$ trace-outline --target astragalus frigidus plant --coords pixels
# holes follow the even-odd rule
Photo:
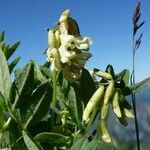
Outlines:
[[[113,144],[113,136],[109,131],[108,126],[108,122],[109,117],[113,117],[109,113],[110,108],[112,108],[113,113],[122,125],[126,126],[128,125],[127,118],[133,119],[132,107],[125,97],[132,94],[133,94],[150,82],[150,79],[148,78],[136,84],[129,86],[129,70],[125,69],[119,73],[115,73],[113,67],[109,64],[104,72],[99,68],[95,68],[91,71],[88,71],[85,67],[86,63],[92,56],[90,49],[91,44],[93,43],[91,37],[86,37],[81,34],[77,23],[71,16],[69,10],[65,10],[60,17],[56,25],[51,29],[47,29],[48,33],[48,47],[46,51],[47,60],[43,65],[39,65],[33,60],[29,61],[25,66],[20,69],[14,69],[20,58],[16,58],[12,63],[9,59],[20,43],[17,43],[12,46],[7,45],[4,40],[4,31],[0,36],[0,109],[0,139],[1,147],[8,149],[17,150],[63,150],[67,149],[76,150],[80,149],[84,150],[88,150],[112,148],[115,149],[116,144]],[[14,79],[11,78],[11,73],[14,73]]]

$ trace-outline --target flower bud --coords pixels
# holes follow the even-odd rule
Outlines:
[[[59,22],[63,22],[67,20],[70,15],[70,10],[68,9],[64,11],[61,16],[59,20]]]
[[[64,11],[61,16],[59,20],[60,24],[60,32],[63,34],[68,34],[68,19],[70,15],[70,9],[69,11],[68,9]]]
[[[55,31],[55,35],[56,43],[55,41],[56,45],[56,48],[59,48],[61,43],[60,40],[60,31],[58,30]]]
[[[49,30],[48,33],[48,46],[52,48],[55,48],[56,44],[56,40],[55,35],[53,31],[54,30]]]

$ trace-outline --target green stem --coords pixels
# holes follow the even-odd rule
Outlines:
[[[15,145],[16,144],[23,138],[23,135],[21,135],[13,144],[12,142],[12,145],[10,145],[11,150]]]
[[[132,94],[132,100],[133,110],[135,118],[134,120],[135,122],[136,138],[137,142],[137,150],[140,150],[140,143],[139,134],[139,130],[137,118],[136,105],[136,95],[134,94]],[[135,83],[135,49],[134,45],[135,41],[135,36],[133,36],[133,45],[132,49],[133,55],[132,60],[133,61],[132,64],[133,62],[132,66],[133,64],[132,68],[132,72],[131,85],[134,85]]]
[[[63,126],[65,133],[67,130],[67,115],[69,114],[64,114],[63,119],[62,117],[63,121],[62,124],[63,122]],[[64,105],[64,111],[67,111],[67,109]]]
[[[54,124],[54,115],[56,104],[57,99],[56,98],[56,90],[57,92],[56,79],[57,73],[54,69],[52,76],[53,86],[53,93],[52,106],[52,127]]]
[[[61,85],[59,83],[58,87],[59,85],[59,91],[61,94],[61,96],[63,104],[63,110],[64,112],[67,112],[68,108],[67,110],[67,103],[66,105],[67,100]],[[65,114],[64,113],[62,117],[63,121],[62,124],[65,132],[67,129],[67,118],[68,114],[66,113]]]

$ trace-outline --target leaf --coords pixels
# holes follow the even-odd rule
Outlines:
[[[0,129],[4,126],[5,122],[4,111],[3,113],[3,109],[0,105]]]
[[[0,48],[0,62],[1,60],[0,67],[0,90],[1,94],[6,98],[4,99],[8,99],[9,95],[9,94],[11,83],[9,71],[6,59],[2,50]]]
[[[3,104],[4,106],[5,99],[3,95],[2,95],[0,91],[0,107],[4,107]]]
[[[145,21],[144,21],[138,25],[138,29],[142,27],[144,25]]]
[[[40,69],[42,74],[44,74],[42,75],[48,79],[50,78],[52,73],[51,73],[50,69],[44,66],[43,65]]]
[[[0,42],[0,47],[2,50],[3,51],[4,42]]]
[[[133,94],[144,88],[144,87],[150,83],[150,77],[148,78],[147,78],[144,80],[136,84],[129,87],[131,91]]]
[[[62,69],[60,72],[58,72],[58,76],[57,79],[60,86],[62,87],[63,90],[63,88],[66,89],[68,87],[68,83],[67,80],[64,78],[64,73]],[[64,83],[65,83],[65,84]],[[65,86],[64,85],[65,85]]]
[[[6,53],[9,49],[9,45],[7,45],[4,41],[2,45],[2,50],[6,58]]]
[[[17,68],[16,70],[15,68],[14,74],[15,78],[18,76],[22,69],[23,68]]]
[[[39,68],[38,64],[34,61],[33,60],[34,68],[34,83],[35,81],[38,85],[39,84],[46,80],[46,79],[41,72],[41,70]]]
[[[120,118],[117,117],[120,123],[126,127],[128,124],[128,123],[125,117],[124,116]]]
[[[89,71],[84,68],[83,68],[81,77],[80,82],[80,89],[79,89],[81,96],[82,102],[83,100],[85,107],[86,105],[93,94],[95,92],[96,88],[93,80],[89,72]]]
[[[120,94],[119,101],[120,99],[120,107],[122,107],[123,109],[123,107],[128,109],[129,110],[133,109],[132,108],[132,107],[123,94]]]
[[[96,149],[98,146],[99,141],[98,140],[94,140],[89,143],[87,144],[84,144],[82,149],[87,150],[96,150]]]
[[[38,123],[34,125],[30,126],[28,126],[28,129],[27,129],[31,136],[33,137],[42,132],[47,132],[51,129],[49,129],[50,127],[50,123],[48,119],[47,120],[47,116],[45,120],[44,119]],[[62,126],[61,130],[62,132],[62,128],[63,128]]]
[[[3,31],[0,35],[0,43],[4,41],[5,32]]]
[[[121,87],[121,90],[124,96],[127,96],[132,94],[132,93],[129,87],[125,87],[125,85],[122,89]]]
[[[87,138],[83,137],[74,142],[71,148],[69,149],[72,150],[107,150],[111,149],[111,145],[109,144],[107,144],[99,140],[93,139],[93,140],[89,142],[89,140]]]
[[[9,67],[10,75],[12,73],[14,68],[18,63],[21,57],[18,57],[14,60],[13,61],[10,65],[9,63]]]
[[[68,94],[70,86],[68,82],[65,78],[64,76],[64,72],[62,71],[61,70],[58,74],[57,80],[59,84],[60,88],[61,86],[61,91],[62,91],[65,98],[69,95]],[[61,94],[61,93],[57,88],[58,92],[57,96]]]
[[[21,115],[23,119],[24,124],[25,122],[25,126],[27,129],[27,126],[35,124],[39,122],[45,117],[48,112],[50,108],[50,104],[52,97],[52,88],[51,88],[49,80],[47,80],[47,81],[41,84],[35,91],[35,93],[34,91],[31,98],[25,105],[24,103],[24,107],[22,107],[20,111],[21,111]]]
[[[139,37],[136,41],[136,43],[139,43],[140,42],[143,35],[143,32],[142,35],[141,33]]]
[[[123,80],[126,86],[129,84],[130,73],[129,70],[125,69],[118,74],[116,75],[122,80]]]
[[[114,70],[112,66],[113,65],[107,65],[106,70],[107,73],[111,74],[113,79],[115,79],[115,75]]]
[[[138,23],[139,20],[141,16],[141,13],[138,13],[134,18],[134,22],[135,24]]]
[[[5,51],[5,55],[7,60],[9,59],[16,50],[18,47],[20,43],[21,42],[17,42],[8,49],[10,50]]]
[[[76,94],[73,87],[70,87],[70,89],[68,93],[68,105],[70,114],[75,123],[79,124],[77,123],[79,123],[78,108]]]
[[[29,94],[30,96],[33,89],[33,85],[34,73],[34,67],[32,62],[29,62],[19,73],[14,82],[14,86],[16,89],[17,94],[15,100],[15,101],[12,108],[13,108],[13,110],[20,105],[20,106],[23,105],[24,98],[25,100]]]
[[[69,149],[72,150],[80,150],[80,149],[82,145],[86,139],[87,138],[83,137],[74,142],[71,148]]]
[[[36,143],[35,141],[33,141],[35,140],[30,137],[29,136],[25,131],[22,131],[24,141],[28,150],[44,150],[40,147],[41,146]]]
[[[50,68],[51,63],[48,61],[47,61],[40,67],[43,67]],[[47,51],[47,50],[46,49],[46,51]]]
[[[34,139],[40,142],[49,143],[53,143],[58,144],[67,143],[69,139],[69,137],[67,136],[65,136],[61,134],[49,132],[43,132],[41,133],[37,135],[36,135]]]
[[[23,139],[21,130],[18,124],[12,119],[11,120],[9,126],[9,141],[11,146],[11,150],[24,150],[25,149],[25,145]]]

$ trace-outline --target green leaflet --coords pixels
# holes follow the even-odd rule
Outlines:
[[[3,31],[4,32],[0,33],[0,42],[3,42],[4,40],[4,36],[5,32]]]
[[[4,105],[5,99],[1,93],[0,91],[0,130],[4,125],[6,123],[4,114],[5,106]]]
[[[122,80],[123,80],[126,86],[129,84],[130,73],[129,70],[125,69],[118,74],[116,75]]]
[[[9,60],[18,47],[20,43],[21,42],[17,42],[10,47],[10,45],[7,45],[4,41],[4,37],[5,35],[3,31],[0,36],[0,47],[1,47],[6,59],[7,59],[7,62]],[[14,59],[8,66],[9,66],[10,74],[11,74],[15,66],[16,66],[20,59],[20,57],[18,57]]]
[[[50,107],[50,104],[52,96],[52,88],[51,88],[49,80],[44,81],[45,79],[40,72],[40,71],[37,65],[31,61],[18,73],[18,74],[15,81],[14,81],[12,85],[11,92],[10,98],[11,96],[11,101],[12,106],[10,110],[11,112],[11,116],[12,114],[15,119],[17,116],[17,121],[18,119],[21,121],[23,128],[27,128],[29,125],[38,123],[42,119],[43,119],[48,112]],[[36,85],[35,83],[36,81]],[[37,83],[38,81],[38,85]]]
[[[49,78],[52,76],[52,72],[51,72],[50,68],[48,68],[44,66],[43,66],[41,67],[40,68],[41,72],[44,77]]]
[[[19,125],[14,121],[16,120],[11,119],[9,127],[8,131],[9,129],[9,140],[11,148],[11,150],[24,150],[25,149],[25,145],[22,137],[22,133],[20,128]]]
[[[8,67],[6,59],[4,54],[0,48],[0,62],[1,60],[0,67],[0,90],[1,94],[5,97],[6,101],[9,97],[9,93],[11,85],[10,76]]]
[[[52,88],[51,88],[49,80],[46,81],[40,85],[32,95],[29,102],[25,103],[23,108],[21,108],[21,114],[24,124],[25,122],[25,124],[26,129],[28,125],[36,124],[37,123],[43,119],[48,112],[50,108],[50,105],[52,97]]]
[[[124,116],[120,118],[117,117],[119,121],[122,125],[127,126],[128,124],[128,123],[125,117]]]
[[[18,47],[20,43],[21,42],[16,42],[15,44],[10,47],[10,48],[5,51],[4,51],[7,61],[9,59],[16,50]]]
[[[20,106],[23,105],[24,99],[26,99],[28,95],[30,95],[32,91],[33,87],[34,71],[34,67],[32,62],[30,62],[23,68],[24,69],[20,71],[14,82],[14,87],[15,89],[17,94],[16,95],[14,103],[12,99],[11,102],[12,104],[13,102],[12,110],[13,110],[20,105]]]
[[[54,144],[58,143],[57,144],[67,143],[69,139],[69,137],[67,136],[65,136],[61,134],[49,132],[43,132],[35,136],[35,139],[40,142],[51,143],[56,143]]]
[[[112,66],[113,65],[108,64],[110,65],[107,65],[106,70],[107,73],[111,74],[112,78],[115,79],[115,75],[114,70]]]
[[[147,78],[144,80],[140,82],[135,84],[135,85],[130,86],[130,89],[133,94],[144,88],[144,87],[150,83],[150,77],[148,78]]]
[[[13,70],[18,63],[21,57],[17,57],[16,59],[12,61],[9,65],[9,67],[10,75],[13,71]]]
[[[109,144],[107,144],[99,140],[93,139],[93,140],[89,142],[87,138],[85,137],[83,137],[74,142],[71,148],[69,149],[72,150],[110,150],[111,149],[111,145]]]
[[[34,69],[34,78],[35,82],[40,83],[41,83],[46,80],[46,79],[41,72],[41,71],[38,65],[35,61],[33,61]]]
[[[92,96],[96,90],[96,88],[93,80],[89,72],[89,71],[84,68],[82,69],[82,73],[80,81],[80,89],[79,89],[82,101],[83,101],[85,106],[87,105],[85,104],[87,104],[89,100]]]
[[[3,41],[2,43],[1,41],[1,47],[3,52],[6,58],[6,51],[8,51],[10,46],[8,45]]]
[[[29,136],[25,131],[22,131],[24,141],[26,146],[28,150],[43,150],[40,145],[39,145],[34,141],[35,140],[30,137]]]
[[[5,122],[4,114],[2,108],[0,106],[0,129],[4,126]]]
[[[70,114],[73,120],[76,124],[79,124],[79,113],[78,110],[79,112],[78,107],[79,107],[78,104],[76,95],[75,91],[73,87],[70,87],[70,89],[68,93],[68,105]]]
[[[124,87],[122,90],[122,92],[123,92],[125,96],[127,96],[131,94],[133,94],[137,92],[142,89],[150,83],[150,77],[147,78],[142,81],[128,87]]]
[[[58,92],[57,95],[58,97],[61,93],[61,96],[63,93],[64,98],[67,98],[70,87],[69,82],[65,79],[63,71],[60,71],[58,74],[57,80],[59,84],[59,91],[57,87]]]

